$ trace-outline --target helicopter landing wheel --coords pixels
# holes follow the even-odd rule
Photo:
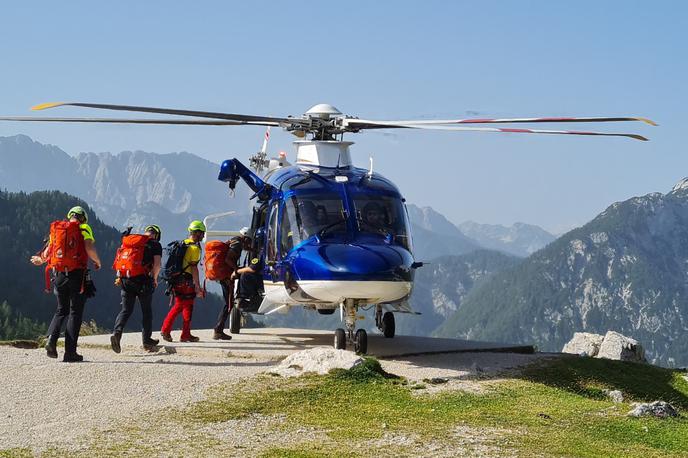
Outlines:
[[[355,334],[354,341],[354,347],[355,353],[360,354],[367,354],[367,332],[363,329],[358,329]]]
[[[229,323],[230,334],[239,334],[241,328],[242,322],[242,318],[240,309],[236,305],[230,310]]]
[[[380,329],[382,332],[385,338],[393,338],[395,335],[395,318],[393,313],[388,311],[384,313]]]
[[[344,329],[339,328],[335,330],[334,337],[334,348],[340,350],[345,350],[346,348],[346,340],[347,342],[346,335]]]

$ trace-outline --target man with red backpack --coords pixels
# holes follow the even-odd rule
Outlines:
[[[88,275],[87,270],[89,257],[97,271],[102,265],[95,247],[92,229],[88,224],[88,215],[82,207],[76,206],[68,211],[67,220],[51,222],[49,241],[41,253],[31,258],[31,262],[38,266],[46,263],[46,292],[50,287],[50,275],[53,275],[53,290],[57,297],[57,309],[49,326],[47,341],[45,348],[48,357],[57,358],[57,343],[63,323],[67,319],[65,335],[65,347],[64,362],[83,362],[83,357],[77,353],[77,344],[86,299],[92,295],[94,291],[88,291]]]
[[[229,314],[230,310],[234,305],[234,282],[231,278],[232,274],[238,269],[238,263],[243,250],[250,247],[250,238],[247,236],[249,229],[246,226],[239,231],[241,235],[231,238],[228,242],[216,241],[211,241],[206,243],[205,261],[205,275],[207,279],[219,282],[222,288],[224,303],[218,315],[218,320],[214,328],[213,340],[231,340],[232,337],[224,332]]]
[[[116,318],[113,335],[111,337],[111,348],[116,353],[121,353],[121,339],[124,328],[133,311],[137,297],[141,306],[142,316],[142,340],[144,349],[153,352],[160,341],[152,338],[152,301],[153,293],[158,283],[158,277],[161,267],[162,248],[159,241],[161,237],[161,228],[156,225],[148,225],[144,230],[144,234],[135,234],[127,233],[122,238],[122,243],[117,252],[113,266],[117,273],[116,284],[121,287],[121,310]]]

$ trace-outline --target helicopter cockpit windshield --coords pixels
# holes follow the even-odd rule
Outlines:
[[[363,194],[354,194],[353,199],[356,217],[356,223],[358,231],[363,234],[383,236],[390,237],[392,241],[400,245],[409,250],[411,249],[409,235],[409,229],[406,215],[406,211],[400,198],[393,196],[387,196]]]
[[[312,195],[293,195],[286,203],[286,220],[283,222],[288,224],[291,232],[291,237],[294,245],[316,234],[322,236],[326,233],[330,234],[337,233],[346,233],[346,214],[341,197],[337,194],[327,195]]]

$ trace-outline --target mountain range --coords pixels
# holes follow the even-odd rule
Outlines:
[[[467,221],[457,226],[460,231],[468,237],[480,244],[482,247],[495,250],[500,251],[521,257],[527,257],[553,241],[556,237],[538,226],[518,222],[509,227],[498,225],[481,224],[471,221]]]
[[[216,164],[189,153],[154,154],[139,151],[133,152],[126,151],[115,155],[108,153],[82,153],[72,157],[55,146],[38,143],[23,135],[0,137],[0,186],[9,191],[59,190],[83,199],[96,211],[103,222],[121,230],[130,225],[138,229],[153,222],[164,228],[166,240],[184,236],[189,220],[200,219],[211,213],[234,210],[238,213],[232,217],[233,226],[245,225],[248,220],[249,208],[247,203],[248,195],[246,189],[238,187],[235,198],[231,198],[223,184],[216,179],[219,168]]]
[[[189,153],[158,154],[139,151],[115,153],[81,153],[73,157],[55,146],[41,144],[24,135],[0,138],[0,187],[9,191],[59,190],[83,199],[95,210],[103,222],[119,229],[129,226],[139,229],[152,222],[162,226],[166,241],[178,238],[185,233],[189,220],[200,219],[209,214],[235,210],[235,215],[219,221],[217,226],[237,228],[248,224],[250,212],[247,187],[237,185],[236,194],[232,199],[223,183],[217,181],[218,165]],[[479,241],[473,236],[467,236],[455,225],[430,207],[421,208],[411,204],[408,208],[412,229],[416,257],[421,260],[429,260],[443,255],[468,253],[481,248],[490,248],[517,255],[523,252],[519,247],[525,243],[533,249],[547,240],[523,242],[532,239],[529,234],[536,227],[524,225],[520,228],[512,229],[514,244],[502,237],[501,242],[491,243],[489,234]]]
[[[688,366],[688,179],[683,179],[667,194],[653,193],[613,204],[586,225],[569,232],[517,265],[498,273],[475,288],[464,300],[461,308],[435,331],[435,335],[519,342],[535,342],[544,350],[560,350],[577,330],[603,334],[610,329],[632,336],[644,345],[648,359],[655,363],[671,366]]]

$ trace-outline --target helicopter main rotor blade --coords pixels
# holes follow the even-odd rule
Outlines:
[[[266,125],[280,125],[280,123],[289,123],[291,120],[287,118],[280,118],[261,116],[199,111],[150,107],[133,106],[123,105],[100,104],[73,102],[59,102],[55,103],[46,103],[34,106],[32,109],[37,111],[62,106],[74,106],[99,109],[123,111],[144,112],[151,113],[166,114],[195,117],[219,119],[250,122],[255,123],[267,122],[271,123]]]
[[[647,138],[637,134],[596,132],[584,131],[551,130],[533,129],[509,128],[473,127],[444,126],[422,125],[416,125],[410,124],[402,125],[398,124],[389,127],[396,128],[405,128],[427,130],[458,131],[464,132],[469,131],[500,133],[518,133],[541,134],[571,135],[592,136],[606,136],[625,137],[648,142]]]
[[[84,123],[108,123],[131,124],[182,125],[216,125],[220,126],[243,125],[265,125],[271,126],[279,124],[273,123],[240,121],[224,120],[209,120],[177,119],[141,119],[119,118],[58,118],[36,117],[0,117],[0,121],[35,122],[51,122]]]
[[[503,118],[481,119],[460,119],[438,120],[416,120],[394,121],[381,121],[346,118],[345,123],[362,129],[371,128],[377,128],[381,125],[389,126],[420,125],[441,125],[464,124],[482,124],[505,123],[568,123],[591,122],[614,122],[639,121],[654,126],[658,124],[649,119],[640,117],[543,117],[541,118]]]

